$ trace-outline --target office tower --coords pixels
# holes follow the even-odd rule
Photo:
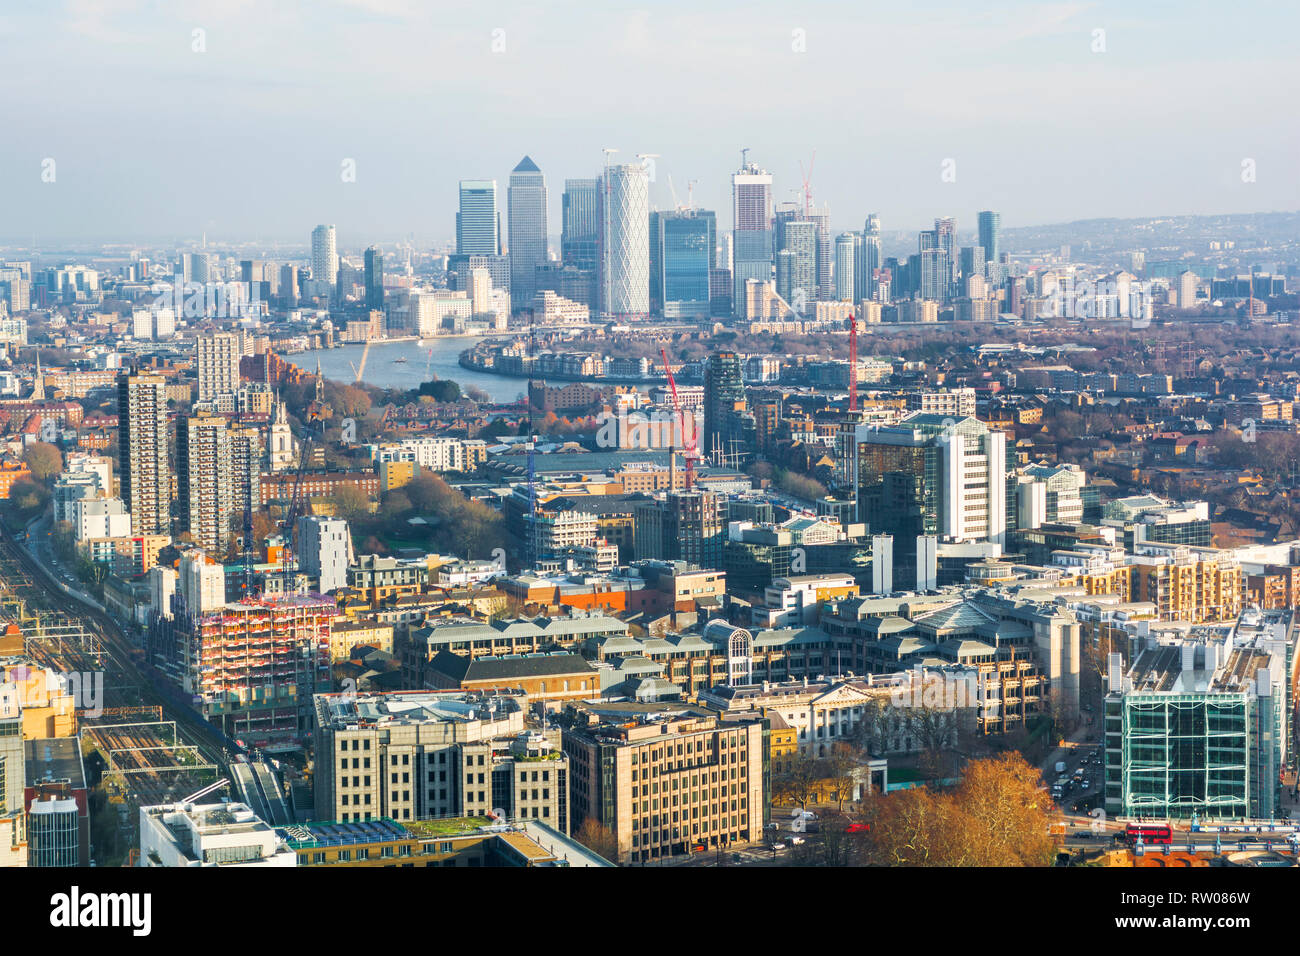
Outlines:
[[[725,543],[727,528],[727,500],[723,495],[712,492],[695,490],[690,492],[672,491],[650,501],[637,503],[634,508],[634,546],[637,557],[673,561],[684,561],[703,569],[723,569],[725,565]]]
[[[800,315],[810,314],[813,310],[812,304],[818,296],[817,263],[817,225],[808,220],[785,221],[780,227],[781,245],[777,259],[777,293]]]
[[[384,277],[383,254],[378,248],[373,246],[366,249],[364,256],[364,262],[365,306],[367,310],[375,310],[382,311],[384,306]]]
[[[318,289],[326,290],[325,294],[334,287],[338,269],[338,262],[335,225],[319,225],[312,231],[312,278],[319,284]]]
[[[1288,658],[1294,637],[1290,633],[1290,611],[1245,610],[1231,628],[1195,630],[1186,636],[1147,636],[1132,652],[1133,663],[1126,671],[1121,653],[1109,654],[1104,714],[1106,767],[1103,792],[1107,814],[1156,819],[1272,819],[1279,813],[1280,774],[1287,761],[1292,736]]]
[[[501,256],[499,217],[497,206],[495,180],[469,180],[459,182],[459,207],[456,219],[456,252],[461,255]]]
[[[941,251],[944,288],[943,300],[951,299],[955,293],[958,274],[959,256],[956,235],[956,220],[952,218],[935,219],[934,230],[937,248]]]
[[[295,308],[298,303],[298,268],[290,263],[281,267],[278,288],[278,294],[288,308]]]
[[[1181,309],[1190,309],[1195,307],[1199,278],[1196,273],[1191,270],[1186,270],[1178,276],[1177,306]]]
[[[177,455],[178,531],[189,533],[194,545],[217,554],[224,553],[230,534],[230,523],[235,511],[232,450],[227,421],[224,417],[202,414],[177,419]]]
[[[994,264],[1000,263],[1000,214],[992,211],[980,211],[978,215],[978,243],[983,250],[985,263]]]
[[[212,280],[210,259],[207,253],[201,252],[197,253],[184,253],[182,257],[182,278],[185,283],[192,283],[205,284]]]
[[[347,523],[344,519],[315,516],[303,516],[298,519],[298,542],[299,570],[319,580],[319,593],[328,594],[347,584],[347,570],[352,561],[352,545]]]
[[[746,402],[740,358],[736,352],[727,350],[714,353],[708,360],[705,374],[704,397],[704,430],[700,450],[704,456],[714,458],[735,453],[734,443],[738,441],[744,444],[746,431],[744,420],[746,413]],[[754,448],[751,441],[747,447]]]
[[[646,168],[639,163],[606,166],[602,193],[602,217],[601,266],[602,312],[614,316],[643,316],[649,314],[649,182]]]
[[[561,259],[564,265],[586,270],[597,270],[600,224],[600,179],[570,179],[565,181],[562,205]]]
[[[814,282],[815,288],[808,298],[824,301],[834,299],[833,271],[834,244],[830,229],[830,215],[828,206],[811,208],[806,217],[815,227],[814,247],[815,253]]]
[[[834,299],[841,301],[853,302],[861,300],[855,297],[856,287],[855,268],[858,248],[861,240],[849,231],[837,237],[835,244],[834,275]]]
[[[733,308],[738,318],[748,319],[746,285],[749,279],[757,279],[767,283],[772,277],[775,253],[772,192],[773,176],[752,163],[747,163],[732,175],[733,205],[733,297]]]
[[[867,217],[859,248],[855,274],[854,293],[855,302],[866,299],[878,299],[877,275],[883,264],[881,258],[880,223],[878,214],[872,214]]]
[[[920,536],[938,535],[949,541],[1004,543],[1008,526],[1008,484],[1014,489],[1014,475],[1009,476],[1006,436],[973,418],[954,419],[920,411],[909,415],[893,426],[859,425],[855,437],[859,517],[873,534],[891,533],[898,544],[913,545]]]
[[[171,477],[168,458],[166,379],[160,375],[127,371],[118,377],[119,474],[121,499],[128,505],[131,515],[131,530],[133,535],[170,534],[170,511]]]
[[[510,291],[510,261],[509,256],[472,254],[468,255],[455,254],[448,257],[447,274],[447,290],[458,292],[472,292],[473,273],[480,268],[489,271],[492,288],[508,295]]]
[[[668,318],[691,318],[710,315],[710,274],[716,235],[716,216],[711,210],[684,209],[671,212],[653,212],[650,219],[651,263],[650,292],[651,310]]]
[[[515,309],[528,307],[536,293],[536,268],[547,263],[547,193],[545,177],[533,161],[526,155],[512,171],[509,181],[508,192],[509,259],[510,263],[510,293]]]
[[[197,400],[201,402],[213,400],[222,395],[232,395],[238,391],[240,382],[239,366],[243,351],[242,334],[229,332],[202,333],[196,338],[195,351],[195,363],[197,379]]]
[[[986,264],[983,247],[978,246],[962,247],[960,251],[960,262],[959,271],[962,281],[977,277],[982,280],[986,274]]]

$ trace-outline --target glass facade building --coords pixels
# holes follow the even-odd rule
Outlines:
[[[708,210],[679,210],[674,212],[653,212],[650,217],[651,261],[650,294],[652,311],[661,313],[666,318],[692,318],[698,315],[708,315],[710,308],[710,273],[716,241],[716,215]]]

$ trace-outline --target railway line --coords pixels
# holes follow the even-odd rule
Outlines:
[[[7,536],[0,540],[0,616],[19,624],[27,651],[35,662],[72,676],[79,686],[78,703],[80,725],[106,760],[111,791],[117,791],[135,807],[182,798],[225,772],[228,757],[221,739],[196,713],[174,705],[157,690],[132,656],[133,642],[111,615],[62,588],[54,575],[21,546]]]

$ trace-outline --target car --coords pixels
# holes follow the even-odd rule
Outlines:
[[[784,842],[775,842],[769,845],[769,849],[773,851],[773,852],[783,850],[787,847]]]
[[[767,829],[775,831],[780,829],[780,825],[776,822],[772,822],[767,825]]]
[[[801,845],[806,841],[800,837],[793,837],[790,842],[794,845]]]
[[[801,815],[802,819],[808,821],[816,820],[816,816],[813,812],[804,810]]]
[[[868,823],[854,823],[845,828],[844,833],[851,833],[870,832],[872,826]]]

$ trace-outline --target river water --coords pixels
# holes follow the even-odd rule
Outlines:
[[[526,392],[526,380],[463,369],[458,363],[459,354],[483,339],[471,336],[445,336],[426,340],[426,347],[421,348],[416,341],[396,342],[375,342],[371,347],[363,378],[366,384],[384,388],[413,389],[433,378],[456,381],[462,388],[472,384],[485,392],[497,403],[512,403]],[[359,363],[364,349],[362,343],[330,349],[313,350],[285,355],[286,359],[309,373],[315,370],[317,359],[326,378],[351,384],[356,378],[352,365]],[[406,357],[406,362],[393,362],[400,357]]]

